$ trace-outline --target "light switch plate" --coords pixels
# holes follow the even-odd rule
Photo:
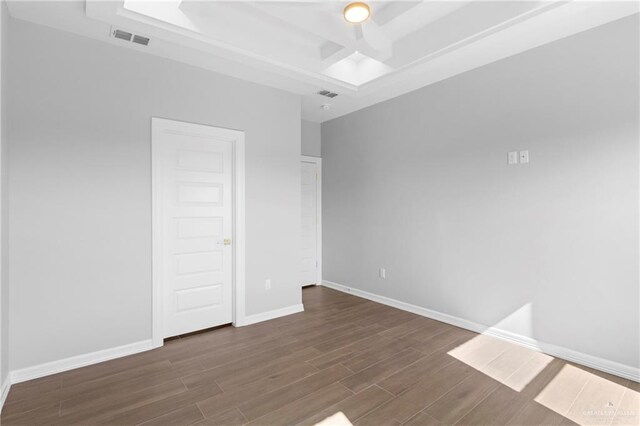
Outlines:
[[[521,165],[522,164],[529,163],[529,154],[528,150],[524,150],[526,151],[520,151],[520,156],[519,156]]]
[[[508,163],[509,165],[513,165],[518,163],[518,152],[514,151],[508,153]]]

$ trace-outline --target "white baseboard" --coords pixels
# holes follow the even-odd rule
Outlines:
[[[0,389],[0,415],[10,389],[11,387],[11,383],[10,376],[8,375],[5,381],[1,384]]]
[[[0,387],[0,412],[9,391],[10,385],[78,368],[126,356],[154,349],[153,340],[147,340],[112,348],[67,358],[38,365],[17,370],[11,371],[6,380]],[[248,325],[297,313],[304,311],[304,307],[301,303],[292,306],[245,317],[241,323],[235,325],[242,326]]]
[[[237,326],[245,326],[269,320],[293,314],[303,312],[304,308],[303,304],[298,304],[287,307],[265,312],[263,313],[245,316],[243,320],[235,325]]]
[[[559,346],[539,341],[526,336],[487,326],[468,320],[382,296],[329,281],[323,280],[323,285],[333,289],[416,314],[459,327],[514,343],[559,358],[638,382],[640,382],[640,369],[583,353]]]
[[[81,355],[71,357],[34,366],[11,371],[9,376],[7,382],[14,384],[50,375],[130,355],[153,349],[153,341],[150,339],[134,343]],[[292,306],[245,317],[241,324],[235,324],[241,326],[253,324],[304,311],[303,304],[297,304]]]
[[[125,345],[67,358],[42,364],[13,371],[10,372],[10,383],[14,384],[46,376],[90,365],[142,352],[153,349],[151,339]]]

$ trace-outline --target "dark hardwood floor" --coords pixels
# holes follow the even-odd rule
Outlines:
[[[575,365],[498,340],[322,287],[314,287],[303,290],[305,312],[242,328],[229,327],[172,340],[159,349],[23,383],[13,385],[0,418],[3,425],[55,425],[59,424],[164,425],[312,425],[340,411],[355,425],[508,424],[638,424],[639,384]]]

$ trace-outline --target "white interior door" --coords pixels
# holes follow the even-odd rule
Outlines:
[[[231,243],[233,228],[232,218],[233,150],[232,142],[224,137],[227,130],[187,123],[169,122],[168,126],[154,133],[154,151],[155,167],[159,167],[156,187],[160,218],[161,274],[163,293],[163,337],[170,337],[232,322],[232,282],[233,254]]]
[[[314,162],[308,162],[303,160],[301,164],[301,223],[302,233],[301,237],[302,259],[302,277],[301,286],[316,284],[320,284],[318,281],[319,255],[318,250],[318,241],[319,237],[318,232],[318,165]]]

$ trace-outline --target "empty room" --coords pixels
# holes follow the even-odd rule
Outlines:
[[[425,425],[640,425],[640,0],[281,0],[0,0],[0,425],[420,426]]]

